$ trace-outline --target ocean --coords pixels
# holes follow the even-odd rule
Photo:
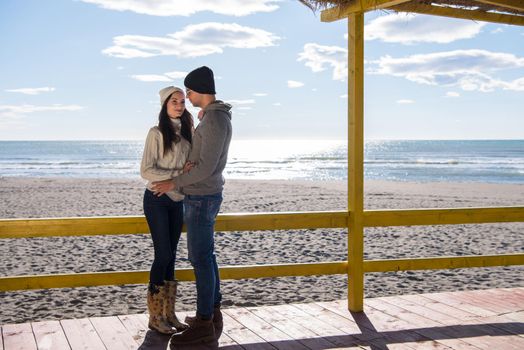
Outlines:
[[[390,141],[369,141],[365,143],[365,156],[364,173],[365,179],[426,182],[438,181],[453,182],[524,183],[524,140],[415,140]],[[143,141],[0,141],[0,177],[67,177],[90,178],[139,178],[139,169],[143,146]],[[235,140],[231,145],[225,176],[230,179],[258,179],[343,180],[347,178],[347,141]]]

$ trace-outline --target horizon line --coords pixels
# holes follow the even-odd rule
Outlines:
[[[364,141],[523,141],[524,137],[522,138],[437,138],[380,138],[374,138],[364,139]],[[146,140],[138,139],[15,139],[11,140],[0,140],[0,142],[143,142]],[[336,139],[320,138],[316,139],[306,138],[278,138],[273,139],[257,138],[241,138],[239,139],[232,139],[232,141],[264,141],[268,142],[283,141],[301,141],[318,142],[322,141],[327,142],[345,142],[349,139]]]

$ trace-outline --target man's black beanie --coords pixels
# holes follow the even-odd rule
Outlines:
[[[207,94],[216,95],[213,71],[206,66],[202,66],[190,72],[186,77],[184,81],[185,87],[196,92],[203,94]]]

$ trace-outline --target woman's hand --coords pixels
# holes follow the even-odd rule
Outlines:
[[[166,193],[171,191],[175,189],[175,184],[173,180],[169,179],[170,180],[157,181],[152,183],[152,189],[153,193],[159,197]]]
[[[188,161],[184,164],[183,171],[184,174],[189,172],[195,165],[195,163],[190,161]]]

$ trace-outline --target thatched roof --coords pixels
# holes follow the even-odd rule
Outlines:
[[[455,9],[459,9],[476,10],[476,12],[485,12],[509,14],[520,16],[524,16],[524,0],[480,0],[476,1],[472,0],[422,0],[400,1],[390,1],[391,5],[387,5],[388,1],[380,0],[331,0],[327,1],[319,0],[298,0],[302,3],[310,8],[314,11],[318,11],[337,7],[342,8],[346,6],[353,5],[360,1],[369,4],[377,3],[376,9],[389,9],[403,13],[402,7],[406,8],[421,5],[419,6],[445,7]],[[399,2],[403,6],[397,6]]]

